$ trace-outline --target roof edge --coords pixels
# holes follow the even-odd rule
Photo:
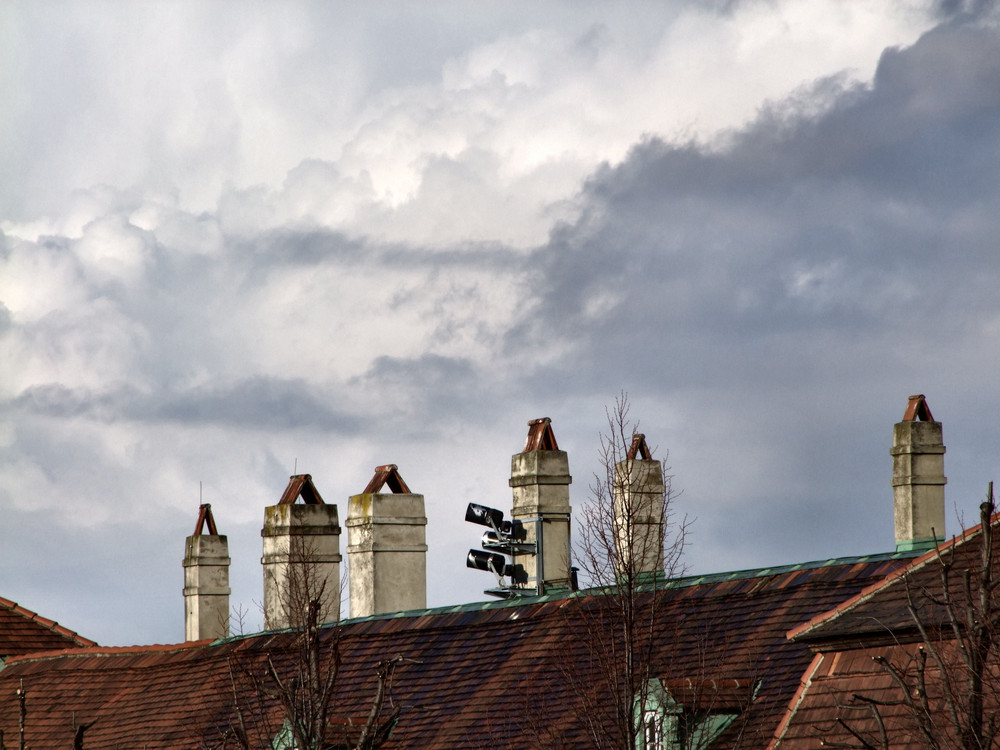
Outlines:
[[[97,647],[97,642],[84,637],[75,631],[60,625],[57,621],[46,618],[20,605],[16,602],[0,597],[0,606],[22,616],[46,629],[72,641],[82,648]]]
[[[3,663],[3,667],[58,658],[81,658],[97,656],[109,656],[131,654],[162,653],[173,653],[211,645],[215,642],[210,638],[197,641],[191,641],[174,644],[159,644],[124,646],[98,646],[60,649],[34,652],[10,657]]]
[[[882,591],[897,584],[907,576],[921,569],[931,562],[938,559],[940,555],[950,549],[966,543],[981,532],[983,524],[978,524],[932,549],[921,554],[908,564],[886,576],[883,580],[869,586],[854,596],[831,609],[814,617],[785,633],[788,640],[807,640],[813,632],[819,629],[827,623],[839,618],[868,601]],[[1000,521],[1000,512],[991,515],[990,526],[997,526]]]

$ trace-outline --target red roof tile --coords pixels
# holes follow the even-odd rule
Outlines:
[[[15,602],[0,597],[0,659],[37,651],[61,649],[77,646],[92,646],[96,644],[72,631],[19,605]]]
[[[403,711],[388,748],[436,748],[529,747],[536,736],[558,737],[566,748],[586,744],[584,712],[611,710],[605,701],[591,706],[581,687],[600,684],[601,665],[590,647],[609,600],[602,595],[588,594],[526,602],[498,602],[354,620],[322,632],[327,645],[339,636],[341,662],[333,721],[364,715],[375,689],[375,669],[380,660],[400,655],[408,660],[397,669],[391,692]],[[28,698],[27,743],[34,750],[69,747],[74,724],[95,722],[86,735],[88,747],[163,748],[218,746],[233,717],[233,664],[248,664],[271,653],[279,662],[295,633],[272,633],[220,642],[118,649],[86,649],[12,658],[0,672],[0,728],[11,737],[19,720],[13,692],[23,682]],[[760,687],[755,702],[737,727],[749,748],[766,746],[813,655],[805,645],[785,640],[784,632],[889,574],[903,562],[899,559],[875,558],[801,568],[687,579],[655,593],[655,630],[660,640],[651,661],[653,670],[667,686],[713,684],[731,703],[737,691]],[[732,737],[722,737],[720,746],[732,746]]]
[[[937,549],[925,554],[827,612],[817,615],[789,631],[788,637],[817,651],[812,667],[806,672],[781,724],[774,747],[778,750],[812,750],[822,741],[831,746],[849,747],[862,746],[862,741],[881,747],[881,731],[871,701],[878,701],[878,713],[893,749],[905,750],[923,747],[912,713],[903,705],[902,695],[888,670],[876,660],[883,659],[894,665],[914,669],[917,651],[926,647],[909,608],[913,606],[947,669],[961,672],[965,664],[955,655],[947,655],[954,647],[945,624],[947,611],[941,604],[944,587],[941,560],[949,561],[953,569],[948,589],[961,609],[965,596],[962,592],[965,571],[976,571],[980,565],[982,527],[978,525]],[[927,670],[927,694],[930,698],[937,732],[947,736],[951,726],[941,702],[934,703],[940,676],[933,660]],[[987,689],[987,711],[1000,711],[1000,693]],[[1000,578],[1000,555],[993,554],[994,579]],[[941,736],[942,746],[960,746],[955,737],[952,742]],[[994,515],[989,522],[995,529],[1000,523],[1000,515]]]
[[[872,659],[877,655],[897,663],[910,657],[918,644],[897,644],[892,646],[820,653],[803,679],[800,690],[780,728],[772,750],[811,750],[822,745],[834,747],[859,747],[858,736],[862,737],[874,747],[881,747],[879,723],[872,710],[872,701],[879,701],[878,711],[892,750],[917,750],[925,747],[890,675]],[[942,746],[960,746],[956,743],[944,742]],[[940,728],[941,733],[947,731],[944,722]]]
[[[849,599],[789,631],[788,638],[804,641],[815,641],[845,637],[854,641],[862,635],[890,637],[897,640],[915,627],[907,608],[907,592],[929,591],[941,588],[941,559],[953,560],[956,582],[961,579],[961,570],[974,570],[979,563],[980,545],[976,543],[980,536],[981,524],[965,531],[960,535],[915,559],[908,565],[901,567],[883,580],[873,584]],[[917,597],[924,608],[924,616],[929,620],[940,618],[943,613],[934,611],[926,597]],[[996,569],[995,575],[1000,579],[1000,555],[994,555],[993,562]],[[995,514],[990,521],[995,530],[1000,525],[1000,514]]]

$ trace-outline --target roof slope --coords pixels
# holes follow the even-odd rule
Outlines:
[[[920,557],[826,613],[822,613],[790,631],[788,637],[818,652],[786,714],[776,747],[785,750],[814,748],[819,737],[832,746],[857,746],[859,735],[878,747],[881,733],[873,706],[873,700],[892,747],[901,749],[924,747],[911,713],[903,704],[899,686],[878,658],[902,671],[909,685],[915,685],[914,672],[925,646],[909,608],[916,612],[943,663],[961,672],[963,663],[955,650],[950,632],[945,626],[943,562],[952,565],[947,587],[958,612],[965,612],[964,576],[981,568],[983,529],[981,524]],[[945,734],[951,731],[940,696],[940,673],[932,660],[925,672],[932,709],[938,719],[936,731]],[[985,691],[987,701],[995,710],[1000,697],[992,687]],[[994,581],[1000,578],[1000,557],[995,550],[992,559]],[[1000,515],[990,517],[995,549]]]
[[[83,647],[97,645],[92,641],[85,638],[51,620],[44,618],[12,601],[0,597],[0,660],[13,656],[39,651],[62,649],[77,646]]]
[[[944,609],[937,605],[943,586],[941,561],[952,565],[951,584],[957,592],[965,570],[975,571],[980,565],[982,524],[967,530],[961,535],[920,556],[885,579],[872,585],[830,611],[818,615],[789,632],[788,638],[807,642],[830,641],[846,638],[857,646],[863,636],[888,638],[894,641],[915,630],[914,621],[908,609],[911,602],[923,622],[928,625],[944,623]],[[1000,579],[1000,555],[993,555],[994,576]],[[994,514],[990,521],[995,530],[1000,523],[1000,514]]]
[[[396,671],[391,693],[403,712],[388,748],[579,747],[587,745],[584,712],[593,710],[583,694],[586,685],[596,685],[600,666],[590,647],[607,598],[595,594],[536,600],[530,603],[496,602],[348,621],[323,633],[328,645],[338,640],[342,665],[334,704],[338,721],[364,716],[375,689],[375,669],[380,660],[400,655],[407,659]],[[233,716],[233,674],[230,665],[286,649],[293,634],[276,632],[220,642],[124,649],[95,649],[28,656],[10,660],[0,674],[0,731],[14,732],[18,721],[16,701],[6,699],[22,681],[28,695],[27,744],[35,750],[71,746],[74,723],[97,722],[86,732],[87,747],[156,748],[217,747]],[[760,684],[759,696],[738,726],[746,747],[766,747],[812,656],[806,645],[785,640],[786,630],[832,607],[898,568],[906,560],[896,555],[681,580],[656,593],[656,627],[662,642],[653,667],[663,680],[732,680],[734,685]]]
[[[899,644],[890,646],[819,653],[804,676],[802,688],[797,696],[773,746],[774,750],[810,750],[823,745],[834,747],[863,747],[858,738],[862,738],[873,747],[882,747],[880,720],[893,750],[916,750],[926,747],[907,709],[900,699],[898,688],[890,674],[872,659],[877,656],[895,663],[904,663],[913,657],[918,644]],[[878,720],[873,709],[873,702],[878,702]]]

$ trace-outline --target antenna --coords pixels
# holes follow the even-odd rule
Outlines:
[[[297,456],[294,460],[294,462],[293,475],[297,475]]]

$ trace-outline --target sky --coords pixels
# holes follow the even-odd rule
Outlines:
[[[692,520],[685,563],[692,573],[745,569],[893,550],[890,440],[911,394],[922,393],[945,431],[948,535],[974,523],[1000,455],[1000,13],[991,3],[752,0],[644,3],[61,2],[5,0],[0,9],[0,594],[107,646],[183,640],[182,556],[203,501],[230,544],[232,601],[259,628],[260,525],[294,473],[310,473],[325,500],[345,508],[381,464],[395,463],[410,489],[426,496],[429,605],[483,601],[487,575],[463,567],[482,530],[463,521],[468,501],[510,510],[509,457],[522,449],[529,419],[548,416],[571,465],[573,508],[587,502],[608,407],[624,392],[656,458],[669,458],[678,514]]]

